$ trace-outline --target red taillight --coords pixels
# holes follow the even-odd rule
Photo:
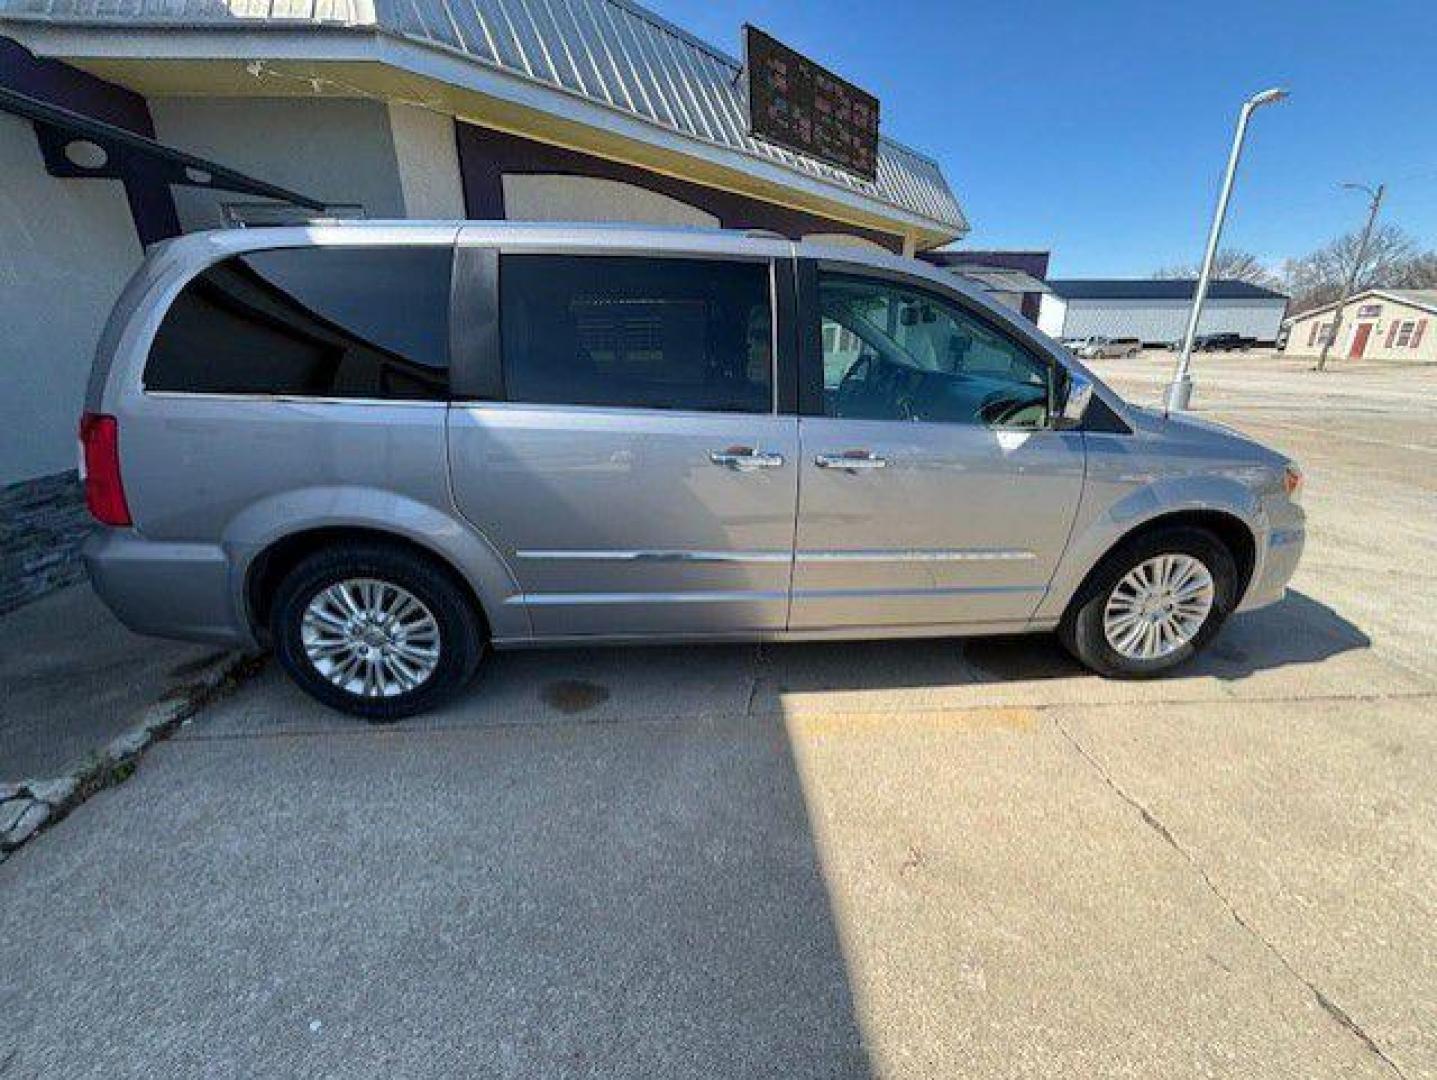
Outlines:
[[[86,412],[81,418],[79,434],[82,448],[83,478],[87,507],[92,516],[102,524],[113,526],[128,526],[132,524],[121,480],[118,446],[118,425],[114,416]]]

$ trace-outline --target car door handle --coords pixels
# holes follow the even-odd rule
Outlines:
[[[817,467],[827,469],[841,469],[850,471],[875,470],[887,467],[888,463],[887,459],[867,451],[850,451],[840,454],[827,454],[819,455],[814,459]]]
[[[770,469],[782,467],[784,463],[782,454],[744,447],[732,447],[723,451],[714,451],[709,454],[709,459],[712,464],[733,469],[737,471],[753,471],[761,469]]]

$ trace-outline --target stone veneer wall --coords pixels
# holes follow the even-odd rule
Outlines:
[[[79,557],[79,548],[94,526],[85,508],[82,488],[74,469],[0,488],[0,616],[56,589],[85,579],[85,571]]]

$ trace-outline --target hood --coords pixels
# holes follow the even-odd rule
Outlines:
[[[1160,438],[1173,438],[1186,442],[1203,443],[1214,448],[1219,446],[1236,457],[1255,459],[1267,464],[1281,465],[1288,461],[1285,456],[1264,446],[1247,435],[1219,422],[1194,416],[1189,413],[1173,413],[1165,415],[1161,408],[1142,406],[1130,406],[1129,415],[1143,433]]]

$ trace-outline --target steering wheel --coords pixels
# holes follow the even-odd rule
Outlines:
[[[1014,419],[1027,410],[1040,407],[1041,401],[1034,399],[1014,399],[1008,397],[999,390],[985,399],[978,412],[986,424],[997,427],[1009,426]]]
[[[859,357],[844,373],[835,391],[835,402],[838,416],[846,413],[845,405],[866,392],[865,384],[869,378],[873,367],[873,358],[865,354]]]
[[[844,373],[837,388],[837,393],[841,396],[854,390],[851,384],[867,380],[873,365],[873,358],[867,354],[862,354]]]

